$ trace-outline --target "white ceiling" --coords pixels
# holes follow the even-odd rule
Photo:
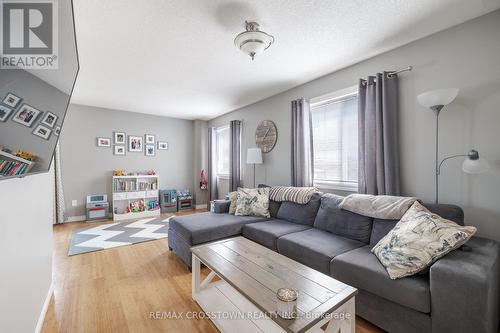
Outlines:
[[[500,7],[500,0],[256,0],[240,1],[218,0],[73,0],[81,68],[72,99],[73,103],[189,119],[209,119],[281,92],[326,74],[489,12]],[[233,39],[244,27],[244,20],[254,20],[260,23],[262,29],[276,37],[276,43],[253,62],[233,45]]]

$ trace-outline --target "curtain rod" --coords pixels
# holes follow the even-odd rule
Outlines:
[[[389,72],[388,75],[390,77],[397,74],[408,71],[412,71],[413,67],[412,66],[408,66],[408,67],[393,71]]]

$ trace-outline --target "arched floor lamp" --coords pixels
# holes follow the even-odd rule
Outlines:
[[[444,162],[452,158],[467,157],[462,164],[462,168],[463,172],[471,174],[478,174],[486,172],[489,168],[488,164],[484,159],[480,159],[478,151],[474,150],[470,150],[467,154],[454,155],[446,157],[439,161],[439,115],[443,107],[451,103],[458,96],[458,89],[454,88],[449,89],[442,89],[425,92],[417,96],[418,102],[423,106],[429,108],[435,112],[436,116],[436,125],[435,170],[435,203],[438,203],[439,197],[439,177],[441,172],[441,168]]]

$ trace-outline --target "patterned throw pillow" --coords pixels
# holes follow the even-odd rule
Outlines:
[[[242,188],[238,188],[237,195],[237,205],[235,215],[244,216],[260,216],[269,218],[270,214],[268,209],[269,207],[269,188],[258,188],[254,189]]]
[[[412,205],[393,229],[376,244],[372,251],[378,258],[381,263],[386,269],[391,279],[395,279],[409,276],[424,270],[434,262],[448,253],[464,244],[476,233],[477,229],[471,226],[461,226],[449,220],[443,218],[429,211],[421,204],[417,201]]]
[[[237,191],[233,191],[228,194],[230,201],[229,214],[230,214],[234,215],[236,211],[237,203]]]

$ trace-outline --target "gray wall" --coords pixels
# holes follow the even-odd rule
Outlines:
[[[487,174],[470,176],[461,172],[461,159],[450,161],[443,168],[441,179],[441,202],[454,203],[462,206],[465,210],[467,223],[477,226],[481,235],[500,240],[500,132],[498,128],[500,121],[500,10],[428,37],[310,82],[280,94],[209,121],[209,126],[219,126],[233,119],[243,120],[243,134],[242,161],[246,161],[246,148],[255,146],[254,131],[259,121],[266,119],[274,120],[278,127],[278,141],[275,149],[264,157],[264,165],[257,166],[257,181],[272,184],[290,184],[290,101],[300,97],[312,98],[357,84],[358,78],[367,76],[383,70],[393,70],[413,65],[414,71],[400,75],[400,133],[402,180],[403,190],[406,195],[414,195],[430,202],[434,197],[433,175],[434,171],[434,134],[435,118],[432,112],[420,106],[415,97],[423,91],[440,88],[455,87],[461,89],[458,98],[442,112],[440,146],[442,156],[464,153],[474,147],[491,162],[492,170]],[[243,163],[243,179],[245,184],[252,184],[252,167]]]
[[[66,210],[66,217],[85,215],[85,199],[88,194],[108,194],[108,199],[111,204],[112,184],[112,169],[124,169],[128,172],[155,170],[159,176],[161,189],[172,188],[189,188],[193,191],[193,122],[189,120],[184,120],[78,105],[70,104],[61,137],[61,160]],[[169,150],[156,151],[156,157],[146,157],[144,153],[126,152],[125,156],[113,156],[113,147],[96,147],[96,137],[107,137],[112,138],[114,130],[124,132],[128,135],[137,135],[154,134],[157,140],[169,142]],[[70,202],[75,199],[79,201],[77,207],[73,207]]]
[[[51,129],[54,130],[57,125],[61,125],[69,96],[33,75],[23,70],[2,70],[0,77],[0,98],[2,101],[9,92],[23,99],[14,111],[11,112],[9,119],[5,122],[0,122],[0,144],[14,152],[19,149],[31,152],[38,157],[34,166],[31,172],[42,171],[48,171],[49,166],[56,143],[57,137],[52,133],[48,141],[32,134],[33,131],[43,118],[46,112],[49,111],[58,116],[57,124]],[[24,102],[42,112],[30,128],[11,120]]]
[[[0,278],[0,332],[34,332],[45,304],[52,279],[52,227],[54,211],[54,177],[52,172],[32,176],[20,179],[8,179],[0,182],[0,265],[1,269]]]
[[[193,123],[193,178],[195,201],[196,205],[206,205],[208,196],[207,190],[201,190],[199,186],[200,178],[200,173],[202,169],[205,170],[205,175],[207,175],[207,162],[208,146],[207,148],[208,132],[207,121],[199,120],[194,120]]]

